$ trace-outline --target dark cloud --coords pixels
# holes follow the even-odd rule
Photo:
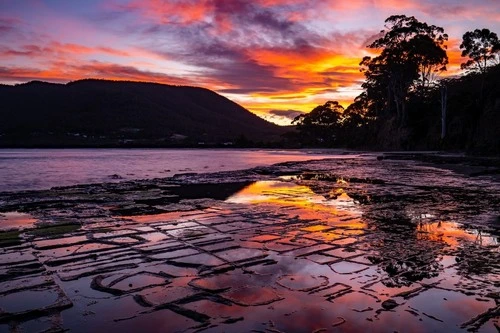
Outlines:
[[[109,63],[94,61],[82,64],[78,63],[70,63],[62,61],[57,61],[52,64],[54,68],[48,69],[22,68],[20,67],[0,67],[0,76],[3,80],[13,82],[18,81],[37,80],[44,79],[53,82],[63,83],[72,80],[76,80],[86,78],[113,79],[122,79],[136,81],[144,81],[183,85],[196,85],[193,81],[168,75],[161,73],[141,70],[132,66],[125,66]],[[47,71],[50,71],[50,78],[43,77]]]
[[[297,23],[282,19],[278,19],[275,14],[268,10],[254,13],[252,18],[252,22],[260,25],[264,27],[270,28],[274,30],[279,31],[283,33],[289,33],[294,31],[294,28],[298,26]]]
[[[267,2],[264,6],[261,1],[233,0],[204,0],[198,2],[203,11],[203,19],[184,22],[169,19],[169,15],[174,15],[167,11],[177,1],[165,0],[159,8],[156,2],[150,4],[133,1],[125,4],[117,4],[110,9],[109,19],[115,24],[109,24],[111,29],[117,29],[118,25],[122,31],[117,33],[135,37],[141,43],[140,47],[155,53],[169,60],[176,60],[199,69],[189,74],[200,79],[198,84],[218,82],[231,87],[219,92],[247,94],[252,93],[266,93],[290,91],[317,84],[325,86],[328,82],[311,82],[304,78],[295,78],[282,75],[283,64],[278,63],[270,65],[254,58],[250,51],[258,49],[270,49],[278,52],[313,56],[319,52],[325,52],[332,38],[345,44],[342,34],[334,36],[322,36],[305,26],[303,22],[291,19],[287,14],[292,10],[301,10],[301,6],[308,6],[308,4],[295,5],[284,2],[271,6]],[[196,2],[186,1],[184,4],[187,14]],[[142,14],[145,20],[131,19]],[[107,23],[99,16],[99,22]],[[152,8],[161,10],[153,12]]]
[[[186,55],[182,59],[189,59],[188,63],[207,69],[202,75],[208,74],[211,78],[235,87],[231,89],[225,90],[225,92],[239,93],[264,92],[273,92],[291,89],[295,87],[291,80],[277,76],[276,73],[279,67],[260,64],[255,60],[248,56],[245,50],[222,41],[213,41],[209,43],[200,43],[194,46],[192,54]]]
[[[91,63],[74,65],[67,64],[67,66],[80,73],[86,73],[85,77],[91,77],[96,78],[117,77],[127,79],[145,81],[154,81],[173,84],[181,84],[187,85],[191,83],[191,81],[184,78],[180,78],[161,73],[148,71],[144,71],[132,66],[126,66],[109,63],[105,63],[96,61],[89,62]]]
[[[0,22],[0,32],[1,34],[5,34],[13,30],[13,27],[12,26],[4,25]]]
[[[305,113],[303,111],[288,109],[290,110],[269,110],[269,114],[285,118],[292,120],[297,116]]]
[[[0,46],[0,55],[3,56],[21,56],[34,57],[42,55],[45,51],[47,51],[36,45],[24,45],[18,49],[14,49],[2,46]]]
[[[253,6],[250,1],[242,0],[233,0],[229,1],[225,0],[214,0],[212,1],[216,13],[228,15],[238,15],[243,14],[251,10]]]
[[[295,86],[291,80],[274,75],[278,67],[272,66],[268,66],[262,65],[252,59],[243,59],[233,58],[230,63],[222,63],[198,62],[197,65],[206,65],[211,66],[211,77],[230,85],[237,86],[249,92],[276,92],[286,90],[293,90]]]
[[[22,23],[22,20],[18,19],[19,18],[7,17],[0,17],[0,28],[2,28],[6,30],[10,30],[15,28],[17,26]]]
[[[12,39],[10,40],[22,39],[23,35],[20,30],[20,29],[24,23],[23,21],[17,18],[11,17],[13,18],[7,17],[0,17],[0,43],[5,42],[7,38]]]
[[[280,13],[277,11],[271,11],[270,9],[264,8],[255,3],[245,0],[234,0],[230,1],[224,0],[214,0],[214,7],[215,17],[220,19],[225,18],[231,19],[234,24],[242,27],[247,26],[259,26],[268,29],[274,30],[280,33],[285,34],[292,32],[293,28],[298,24],[285,19],[280,18]]]
[[[422,12],[435,17],[451,17],[462,16],[466,14],[470,11],[470,8],[465,7],[467,6],[452,4],[429,3],[427,4],[423,4],[421,8]]]

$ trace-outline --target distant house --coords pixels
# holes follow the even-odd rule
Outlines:
[[[188,136],[180,134],[175,133],[171,135],[170,138],[171,141],[182,141],[189,137]]]

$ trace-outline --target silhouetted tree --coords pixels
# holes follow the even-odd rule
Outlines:
[[[291,124],[296,124],[297,128],[301,135],[304,141],[314,144],[314,143],[329,146],[336,142],[337,132],[342,120],[342,115],[344,108],[336,101],[328,101],[323,105],[317,106],[309,113],[300,115],[294,118]]]
[[[484,82],[486,73],[489,67],[495,64],[498,64],[498,54],[500,54],[500,42],[496,33],[484,28],[466,32],[462,38],[462,42],[460,46],[462,50],[462,57],[466,57],[470,58],[466,62],[461,64],[461,68],[469,71],[473,73],[480,73],[482,78],[479,93],[479,99],[477,107],[482,108],[484,89]]]
[[[462,42],[460,45],[460,49],[462,49],[462,57],[466,57],[470,58],[466,62],[461,64],[461,68],[476,72],[485,73],[488,67],[495,64],[498,64],[498,56],[500,53],[500,42],[496,33],[492,32],[488,29],[476,29],[473,31],[469,31],[464,34]]]
[[[363,92],[353,100],[355,101],[349,105],[345,110],[343,114],[344,119],[343,122],[344,123],[350,118],[362,118],[368,120],[376,120],[376,115],[373,111],[371,107],[371,100],[367,98],[366,92]]]
[[[370,109],[370,100],[366,98],[366,93],[363,93],[355,98],[354,102],[347,107],[343,113],[340,131],[340,137],[342,144],[346,146],[357,147],[366,145],[366,142],[370,140],[369,136],[370,134],[370,125],[377,119]]]
[[[408,96],[411,90],[422,90],[429,86],[435,73],[446,70],[447,59],[445,42],[449,39],[443,28],[418,21],[415,17],[408,17],[404,15],[394,15],[385,20],[387,30],[382,30],[383,36],[367,46],[370,48],[382,50],[380,55],[374,58],[366,57],[360,63],[367,79],[362,86],[366,90],[368,97],[384,101],[385,109],[391,113],[395,112],[399,125],[406,125],[408,117],[406,107]]]
[[[235,141],[235,145],[238,147],[246,148],[247,147],[251,147],[253,144],[253,142],[247,138],[244,134],[240,134],[236,140]]]
[[[316,108],[309,114],[296,117],[294,121],[297,131],[288,133],[290,141],[312,145],[329,145],[357,147],[372,147],[389,149],[463,149],[498,154],[500,150],[500,129],[498,99],[500,92],[500,46],[496,35],[486,29],[466,33],[461,47],[464,55],[471,59],[461,67],[471,70],[467,75],[437,79],[436,74],[445,70],[448,62],[445,42],[449,39],[442,28],[418,21],[413,17],[399,15],[389,17],[386,21],[386,30],[382,31],[380,37],[367,47],[378,50],[379,56],[363,58],[360,64],[366,78],[362,85],[364,91],[344,110],[335,102],[329,102]]]

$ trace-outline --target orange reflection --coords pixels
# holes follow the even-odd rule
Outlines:
[[[321,233],[331,225],[339,226],[340,225],[350,228],[358,229],[365,228],[366,224],[360,220],[361,213],[355,204],[352,198],[342,190],[335,195],[333,200],[329,200],[315,193],[308,187],[290,182],[274,181],[258,181],[248,186],[239,192],[228,198],[226,201],[233,203],[271,206],[275,210],[279,211],[292,217],[298,217],[302,219],[320,220],[321,224],[309,226],[307,231]]]
[[[482,245],[492,245],[496,244],[495,238],[488,234],[475,229],[467,229],[455,222],[443,221],[437,222],[420,222],[418,225],[417,239],[421,240],[423,239],[435,241],[442,241],[453,247],[457,247],[464,242],[473,242]]]
[[[28,228],[33,226],[37,221],[37,220],[29,214],[17,212],[7,212],[0,214],[0,230],[19,229]]]
[[[301,229],[306,231],[313,232],[322,231],[329,228],[329,227],[324,225],[318,224],[320,225],[314,225],[303,228]]]

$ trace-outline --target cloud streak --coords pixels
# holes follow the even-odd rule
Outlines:
[[[449,74],[459,73],[460,54],[459,47],[461,35],[467,30],[485,27],[500,33],[500,2],[492,0],[479,0],[473,3],[463,0],[354,0],[348,1],[326,0],[158,0],[138,1],[97,0],[83,4],[75,2],[68,6],[58,6],[56,1],[39,0],[36,7],[36,15],[27,3],[8,1],[1,4],[0,27],[0,83],[17,83],[35,79],[62,82],[89,77],[159,82],[173,84],[200,85],[217,91],[237,101],[256,113],[277,122],[286,123],[294,112],[310,111],[314,106],[328,100],[339,100],[346,104],[358,94],[363,77],[359,70],[359,60],[370,52],[365,48],[383,28],[383,19],[393,14],[415,15],[418,19],[443,27],[450,35],[448,54],[450,58]]]

